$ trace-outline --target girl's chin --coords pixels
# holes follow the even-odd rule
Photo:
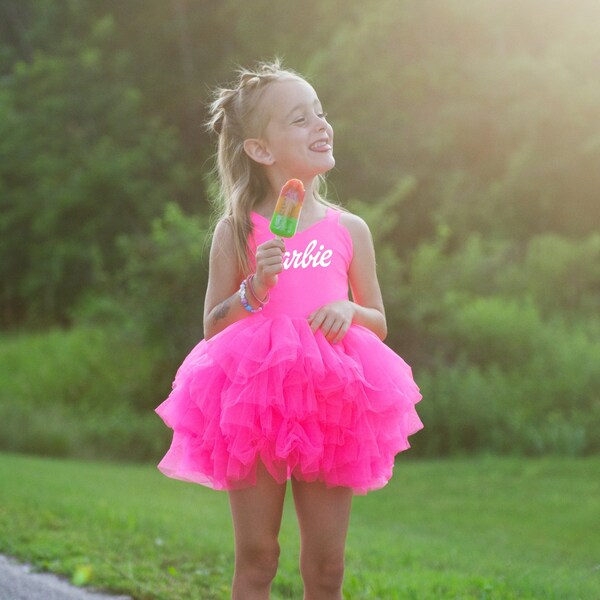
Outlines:
[[[320,165],[319,172],[316,174],[320,175],[325,173],[331,170],[335,165],[335,160],[332,154],[328,155],[329,160],[323,160],[323,163],[321,167]]]

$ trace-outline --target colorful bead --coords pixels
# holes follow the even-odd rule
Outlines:
[[[244,279],[240,286],[239,293],[241,302],[243,306],[247,311],[252,312],[258,312],[262,310],[262,305],[256,308],[257,309],[252,308],[248,302],[246,295],[246,291],[247,279]]]

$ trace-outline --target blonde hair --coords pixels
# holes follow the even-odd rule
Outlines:
[[[305,79],[291,69],[283,68],[280,60],[276,59],[272,62],[260,62],[253,71],[242,67],[237,70],[237,78],[231,87],[220,87],[216,89],[210,107],[210,117],[206,126],[218,136],[216,159],[216,169],[221,190],[217,200],[216,221],[226,220],[232,228],[234,236],[234,250],[241,273],[246,276],[254,267],[249,260],[248,236],[252,229],[250,214],[255,202],[263,198],[268,190],[268,181],[262,167],[248,156],[244,149],[244,141],[249,138],[262,136],[267,123],[267,115],[256,110],[267,86],[271,83],[292,78]],[[315,196],[316,200],[328,206],[334,206],[316,191]],[[324,188],[325,180],[320,174],[317,179],[317,190]]]

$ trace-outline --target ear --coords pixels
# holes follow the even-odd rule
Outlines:
[[[267,147],[261,139],[246,139],[243,144],[244,150],[248,156],[256,162],[265,165],[271,165],[275,162],[274,158]]]

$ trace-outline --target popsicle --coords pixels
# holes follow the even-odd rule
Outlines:
[[[276,235],[282,237],[292,237],[296,232],[301,211],[305,192],[303,184],[299,179],[290,179],[283,185],[272,217],[270,223],[270,231]]]

